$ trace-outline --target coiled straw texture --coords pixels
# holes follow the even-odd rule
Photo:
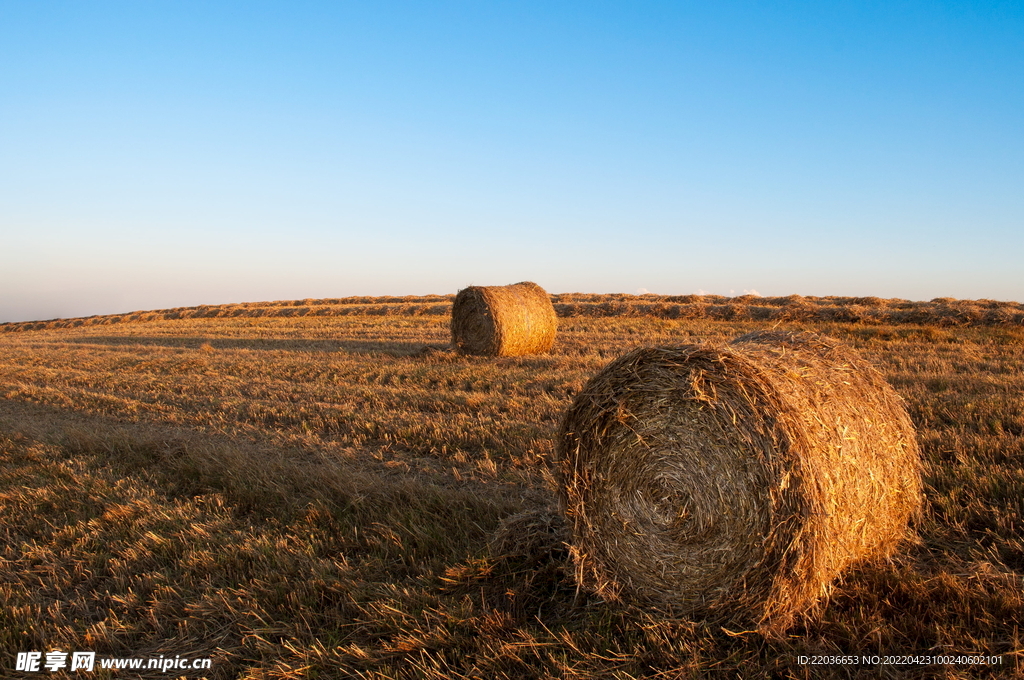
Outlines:
[[[641,348],[614,361],[585,386],[564,418],[558,444],[561,505],[572,532],[571,550],[578,582],[609,600],[624,599],[656,607],[671,614],[734,622],[779,635],[824,600],[836,576],[856,561],[889,555],[908,531],[908,522],[921,508],[921,463],[912,425],[901,399],[874,368],[834,341],[808,333],[757,332],[740,337],[725,347],[703,346]]]
[[[544,353],[550,350],[555,339],[557,319],[550,297],[539,285],[530,281],[504,286],[472,286],[459,291],[453,304],[451,325],[452,343],[459,351],[468,354],[491,356],[515,356]]]

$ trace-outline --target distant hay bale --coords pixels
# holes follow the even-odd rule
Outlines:
[[[860,560],[890,555],[921,506],[921,462],[911,422],[900,398],[875,369],[834,341],[808,333],[757,332],[742,336],[725,347],[691,346],[636,349],[611,363],[585,386],[564,418],[558,442],[560,500],[572,533],[571,546],[577,581],[608,600],[627,599],[673,613],[754,625],[765,634],[780,634],[828,594],[832,581],[847,567]]]
[[[555,338],[557,318],[550,298],[543,288],[531,281],[504,286],[472,286],[459,291],[453,304],[451,326],[452,344],[463,353],[490,356],[516,356],[549,352]]]

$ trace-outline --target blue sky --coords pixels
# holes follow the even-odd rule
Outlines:
[[[534,280],[552,292],[742,293],[1024,299],[1024,3],[821,2],[0,2],[0,322],[200,304],[353,295],[448,293],[468,285]]]

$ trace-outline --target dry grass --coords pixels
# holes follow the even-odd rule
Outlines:
[[[781,641],[725,632],[714,624],[667,619],[628,605],[607,604],[576,590],[557,522],[542,515],[556,495],[548,470],[558,420],[588,379],[616,356],[641,345],[719,342],[765,326],[762,321],[612,317],[564,317],[551,355],[491,360],[423,349],[449,340],[446,315],[414,314],[188,318],[38,330],[0,335],[0,621],[1,675],[13,675],[11,651],[62,648],[121,655],[168,654],[214,655],[213,677],[513,678],[762,677],[963,677],[1019,675],[1021,658],[1024,486],[1024,330],[1016,327],[780,323],[779,329],[812,329],[841,339],[878,366],[908,404],[925,457],[926,518],[919,524],[921,542],[885,561],[854,568],[838,583],[819,619],[800,624]],[[959,666],[811,668],[798,663],[798,655],[934,653],[1002,654],[1002,669]]]
[[[667,296],[651,295],[569,293],[549,296],[558,317],[626,317],[699,320],[824,323],[846,323],[862,325],[936,325],[945,327],[1020,326],[1024,321],[1024,304],[1016,302],[938,298],[926,302],[872,297],[818,297],[794,295],[779,297],[696,295]],[[450,316],[455,295],[357,297],[208,305],[44,321],[0,323],[0,332],[10,332],[169,320],[233,318],[371,316]]]
[[[632,600],[689,617],[696,615],[779,635],[828,593],[833,579],[853,562],[891,554],[921,505],[920,458],[911,423],[900,399],[877,372],[840,344],[812,333],[749,333],[724,346],[696,345],[639,348],[614,361],[587,384],[565,416],[558,440],[559,492],[573,535],[571,548],[578,581],[608,600]]]
[[[454,300],[451,312],[452,346],[464,353],[487,356],[518,356],[547,353],[551,348],[556,336],[557,318],[549,296],[539,285],[530,281],[504,286],[471,286],[460,291]]]

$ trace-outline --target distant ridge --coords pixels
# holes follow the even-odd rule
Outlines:
[[[796,295],[777,297],[700,295],[608,294],[565,293],[551,296],[558,317],[649,317],[671,319],[688,319],[835,322],[871,325],[1024,326],[1024,303],[988,300],[960,300],[952,298],[937,298],[927,302],[871,297],[807,297]],[[42,321],[0,323],[0,332],[16,332],[97,325],[180,319],[237,317],[248,318],[273,317],[371,315],[443,316],[450,314],[454,295],[428,295],[424,296],[368,296],[206,305]]]

